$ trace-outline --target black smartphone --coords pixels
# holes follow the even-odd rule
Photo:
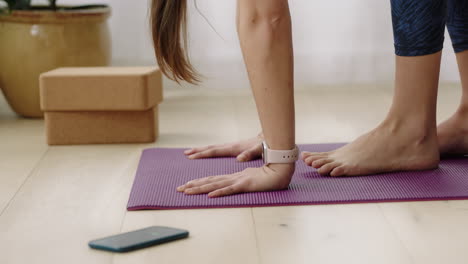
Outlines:
[[[142,229],[94,240],[89,242],[89,246],[94,249],[116,252],[126,252],[172,241],[188,237],[189,231],[175,228],[158,226],[154,226]]]

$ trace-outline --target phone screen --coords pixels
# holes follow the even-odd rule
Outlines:
[[[151,227],[129,232],[111,236],[91,241],[89,245],[91,248],[116,252],[125,252],[143,248],[167,242],[188,237],[189,231],[175,228],[158,226]]]

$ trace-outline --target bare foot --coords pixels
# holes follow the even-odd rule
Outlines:
[[[378,127],[370,132],[360,137],[353,142],[345,146],[334,151],[323,153],[312,153],[304,152],[301,159],[308,165],[318,169],[318,172],[323,175],[338,176],[350,176],[365,175],[396,171],[424,170],[437,168],[439,161],[439,155],[436,131],[429,133],[425,133],[422,128],[409,121],[405,122],[386,121]]]
[[[438,126],[438,134],[439,150],[442,155],[461,155],[468,154],[468,111],[462,111],[458,110],[454,115],[444,122]]]

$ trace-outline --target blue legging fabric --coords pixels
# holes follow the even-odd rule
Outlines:
[[[443,49],[445,26],[447,26],[453,45],[455,52],[461,52],[468,49],[468,0],[391,0],[393,28],[395,47],[395,53],[400,56],[419,56],[431,54],[438,52]]]

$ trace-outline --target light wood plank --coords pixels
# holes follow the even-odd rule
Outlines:
[[[187,239],[123,255],[114,255],[114,263],[118,264],[133,263],[152,263],[156,261],[160,263],[194,263],[215,264],[222,263],[231,264],[243,263],[247,264],[254,263],[259,263],[256,245],[255,231],[250,208],[244,209],[217,209],[164,211],[130,212],[126,214],[123,231],[128,231],[155,225],[170,226],[189,230],[191,236]]]
[[[42,121],[36,120],[17,120],[0,120],[0,144],[1,148],[0,155],[0,213],[2,212],[31,172],[48,149],[44,142]]]
[[[233,140],[237,139],[238,128],[234,120],[235,114],[233,110],[234,104],[232,100],[229,96],[213,96],[218,92],[215,90],[210,90],[206,91],[197,89],[192,90],[175,89],[166,91],[165,100],[160,106],[160,137],[156,145],[168,147],[189,147],[200,146],[223,143],[227,140]]]
[[[92,239],[102,237],[112,233],[119,233],[134,172],[134,166],[140,154],[140,149],[130,145],[115,145],[113,146],[80,146],[58,147],[51,148],[33,173],[28,179],[5,212],[0,218],[0,246],[2,250],[0,257],[0,263],[111,263],[111,255],[89,249],[86,243]]]
[[[261,262],[270,264],[279,263],[400,263],[411,263],[411,259],[407,251],[401,244],[398,238],[383,216],[377,205],[373,204],[353,204],[351,205],[300,206],[259,208],[253,209],[260,254]]]
[[[350,142],[362,134],[376,127],[385,117],[391,102],[391,97],[385,89],[379,90],[369,88],[364,86],[364,89],[354,90],[344,94],[342,91],[336,89],[326,90],[321,89],[317,90],[306,90],[296,95],[297,105],[296,110],[297,142],[312,143],[339,142]]]
[[[2,94],[0,92],[0,186],[0,214],[6,207],[15,194],[47,150],[47,145],[45,144],[43,120],[35,120],[21,119],[12,112]]]
[[[389,203],[380,205],[387,220],[391,225],[400,239],[404,247],[407,248],[415,264],[437,264],[441,263],[462,264],[467,263],[468,257],[468,228],[465,227],[468,222],[468,201],[451,202],[454,206],[450,206],[448,201],[440,201],[436,202]]]

